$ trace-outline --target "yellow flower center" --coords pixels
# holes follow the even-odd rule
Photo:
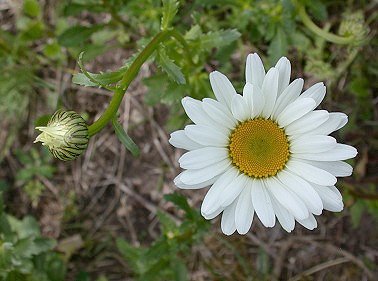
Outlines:
[[[267,177],[275,175],[286,166],[285,165],[289,158],[289,142],[283,129],[280,129],[274,121],[260,118],[247,120],[236,127],[230,135],[229,150],[229,154],[233,164],[242,172],[250,177],[259,178]]]

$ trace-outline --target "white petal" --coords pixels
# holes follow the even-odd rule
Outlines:
[[[248,109],[251,115],[253,109],[252,104],[253,106],[253,88],[252,84],[251,84],[247,82],[244,87],[243,90],[243,97],[245,100],[248,106]]]
[[[254,209],[252,204],[251,195],[251,185],[246,185],[248,186],[245,186],[242,192],[238,198],[235,213],[235,220],[236,228],[239,234],[246,234],[249,230],[252,224],[254,213]]]
[[[304,219],[308,217],[309,213],[307,208],[300,198],[292,192],[285,186],[275,177],[271,177],[266,179],[266,186],[268,190],[275,198],[282,205],[297,219]]]
[[[250,178],[246,176],[243,174],[239,174],[230,184],[229,188],[224,191],[222,195],[222,198],[220,198],[219,202],[221,206],[225,207],[229,205],[234,201],[237,196],[239,196],[242,191],[245,187]]]
[[[200,169],[210,165],[214,164],[223,160],[227,158],[229,153],[227,148],[213,147],[205,147],[203,148],[187,152],[180,157],[178,161],[181,168],[186,169]]]
[[[315,108],[315,101],[309,98],[303,98],[305,99],[298,100],[298,99],[289,105],[278,115],[277,120],[281,128],[286,126],[300,118],[311,111]]]
[[[206,181],[199,183],[200,184],[188,185],[183,183],[180,178],[182,173],[181,173],[174,179],[174,183],[178,188],[183,189],[200,189],[208,186],[213,184],[218,178],[218,176],[210,179]]]
[[[186,113],[191,120],[196,124],[204,125],[206,126],[215,127],[223,132],[228,132],[227,128],[225,127],[223,123],[219,123],[214,121],[204,110],[202,106],[202,102],[194,99],[190,97],[186,97],[182,99],[182,104]]]
[[[322,200],[312,186],[308,182],[304,180],[300,177],[287,171],[283,170],[277,174],[278,179],[290,190],[298,196],[305,204],[310,212],[319,216],[322,212],[323,208]]]
[[[214,212],[209,214],[205,214],[201,213],[201,214],[206,220],[210,220],[215,218],[216,217],[222,212],[223,212],[224,208],[225,207],[221,207],[219,208],[215,211]]]
[[[334,212],[338,212],[342,211],[344,206],[341,195],[340,194],[336,188],[333,186],[325,186],[313,185],[314,189],[316,190],[323,202],[324,208],[325,209]],[[338,192],[335,192],[335,188],[337,191]]]
[[[257,215],[262,223],[267,227],[273,227],[275,224],[275,215],[272,204],[270,196],[267,190],[267,188],[264,184],[262,180],[258,180],[254,179],[252,183],[251,194],[252,202],[255,209]]]
[[[271,196],[274,211],[279,222],[284,229],[285,230],[288,232],[290,232],[294,229],[295,225],[295,220],[293,215],[283,206],[277,201],[273,195],[272,198]]]
[[[227,235],[230,235],[234,233],[236,229],[235,220],[235,215],[236,203],[236,199],[232,204],[227,207],[223,212],[221,222],[221,228],[223,233]]]
[[[202,148],[203,146],[187,137],[184,130],[180,130],[173,132],[170,136],[169,143],[175,147],[187,150],[192,150]]]
[[[234,128],[237,123],[237,121],[233,116],[231,112],[227,107],[222,104],[221,103],[209,98],[205,98],[204,100],[203,98],[202,106],[204,110],[210,117],[212,119],[219,124],[221,124],[226,127],[230,129],[234,129]]]
[[[231,184],[237,176],[239,174],[235,168],[230,168],[223,174],[219,178],[212,186],[207,193],[202,203],[201,208],[201,213],[207,215],[212,213],[221,207],[221,200],[223,196],[224,191],[229,188],[232,188]]]
[[[261,90],[258,86],[252,85],[252,105],[251,118],[253,118],[259,116],[260,116],[265,104],[265,99],[263,94]]]
[[[261,88],[264,80],[265,74],[265,70],[262,62],[259,56],[255,53],[254,54],[250,54],[247,56],[246,65],[246,82],[250,83],[257,86]]]
[[[233,97],[236,93],[236,92],[233,86],[227,77],[221,73],[217,71],[213,71],[215,72],[210,73],[210,82],[214,93],[218,101],[219,101],[225,105],[229,108],[231,108],[231,102]]]
[[[339,129],[344,126],[347,122],[348,121],[348,117],[346,114],[337,112],[331,112],[327,121],[322,124],[318,127],[307,133],[314,135],[318,135],[322,134],[323,135],[327,135]]]
[[[196,100],[190,97],[184,97],[181,102],[185,111],[187,115],[194,123],[199,124],[203,124],[203,120],[205,120],[209,119],[207,115],[203,110],[201,106],[201,101]]]
[[[276,102],[275,107],[272,114],[273,118],[277,118],[278,115],[291,103],[297,99],[301,92],[303,87],[304,81],[302,78],[298,78],[291,83],[286,87],[278,98]]]
[[[293,122],[286,127],[285,126],[285,131],[287,135],[289,135],[302,134],[313,130],[328,120],[329,116],[329,113],[325,110],[316,110],[308,113],[299,119]]]
[[[274,107],[276,102],[278,89],[278,79],[279,73],[277,69],[273,67],[269,70],[264,79],[264,81],[262,87],[262,91],[264,96],[265,102],[263,109],[261,113],[262,117],[266,117],[267,118],[271,116]]]
[[[211,146],[226,147],[228,144],[228,140],[229,136],[211,127],[200,125],[187,125],[185,128],[185,134],[191,139],[196,142],[206,146]]]
[[[334,112],[331,114],[333,114],[337,116],[339,116],[340,122],[338,126],[337,125],[336,130],[338,130],[342,128],[347,124],[348,120],[348,116],[346,114],[339,112]]]
[[[310,230],[312,230],[316,228],[317,226],[317,222],[315,218],[311,213],[308,218],[304,220],[298,220],[299,223],[306,228]]]
[[[335,147],[336,145],[336,141],[333,137],[321,135],[304,135],[297,138],[290,142],[290,151],[293,153],[314,153],[327,151]]]
[[[303,98],[312,98],[316,103],[316,107],[319,105],[324,98],[326,91],[326,87],[325,87],[323,82],[321,82],[314,85],[308,89],[300,95],[300,99]]]
[[[199,184],[205,182],[218,175],[222,173],[229,167],[230,163],[231,162],[227,159],[210,166],[208,166],[202,169],[192,170],[187,170],[181,173],[180,179],[184,184],[188,185],[192,185]]]
[[[231,108],[234,118],[242,122],[250,118],[250,113],[248,105],[244,98],[240,95],[237,94],[233,96]]]
[[[285,57],[281,57],[278,61],[275,67],[276,68],[277,68],[279,72],[278,91],[278,95],[280,95],[289,84],[291,73],[291,65],[289,60]]]
[[[303,161],[292,159],[291,159],[287,162],[286,166],[290,171],[308,181],[321,185],[334,185],[337,181],[336,177],[326,171],[323,170],[316,167],[303,162]]]
[[[307,163],[324,170],[332,174],[336,177],[344,177],[349,176],[351,175],[353,171],[353,167],[347,163],[342,161],[319,161],[305,160],[301,160],[306,163]]]
[[[294,155],[293,156],[293,157],[302,159],[320,161],[336,161],[349,159],[354,158],[357,154],[357,150],[353,147],[348,145],[342,144],[336,144],[336,145],[332,150],[324,152],[316,153],[298,153]]]

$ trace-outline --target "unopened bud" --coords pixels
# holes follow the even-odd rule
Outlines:
[[[339,30],[339,34],[342,36],[348,37],[349,36],[353,36],[356,40],[356,42],[359,42],[363,40],[369,31],[368,27],[365,25],[363,12],[359,11],[358,11],[351,13],[347,13],[343,15],[343,19],[340,25]]]
[[[68,111],[60,109],[53,114],[46,127],[35,127],[43,133],[39,134],[34,142],[35,143],[39,141],[44,145],[48,147],[53,156],[61,160],[66,161],[76,159],[86,149],[89,140],[88,127],[84,119],[80,115],[73,111]]]

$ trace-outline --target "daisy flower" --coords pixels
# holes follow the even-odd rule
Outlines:
[[[226,235],[230,235],[236,231],[240,234],[248,233],[255,213],[265,227],[273,227],[277,220],[288,233],[295,228],[295,221],[312,231],[317,225],[314,215],[320,215],[323,209],[339,213],[343,208],[342,196],[335,186],[337,178],[351,175],[353,168],[342,160],[354,158],[358,152],[354,147],[339,143],[329,134],[343,127],[348,121],[347,114],[316,109],[325,96],[326,88],[323,83],[317,83],[302,93],[304,81],[300,77],[290,83],[291,64],[286,57],[282,57],[277,64],[266,72],[258,54],[249,54],[246,63],[246,82],[242,95],[238,94],[226,76],[216,71],[210,73],[210,82],[216,99],[206,98],[201,101],[188,97],[183,98],[182,103],[187,115],[194,122],[183,129],[172,133],[169,141],[174,147],[189,150],[178,159],[180,166],[184,170],[174,180],[175,185],[182,189],[198,189],[210,186],[201,206],[201,214],[207,219],[212,219],[222,213],[221,228]]]

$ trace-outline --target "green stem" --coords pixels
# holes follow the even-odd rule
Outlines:
[[[157,48],[161,42],[163,42],[168,38],[172,36],[181,43],[186,51],[190,50],[189,49],[184,38],[175,30],[171,29],[162,31],[156,35],[137,57],[126,72],[121,81],[119,87],[115,91],[109,104],[109,105],[99,119],[89,126],[88,133],[90,137],[94,135],[103,129],[111,120],[116,114],[120,105],[124,95],[130,84],[138,74],[140,69],[143,64],[153,53]]]
[[[293,2],[297,7],[299,15],[304,25],[310,30],[314,33],[328,41],[337,44],[349,44],[353,43],[355,39],[354,36],[342,37],[326,31],[318,27],[310,18],[306,12],[305,7],[297,2],[296,0],[293,0]]]

